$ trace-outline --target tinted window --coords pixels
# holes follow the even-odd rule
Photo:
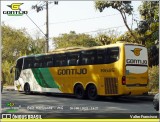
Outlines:
[[[96,62],[97,64],[101,64],[105,63],[105,49],[99,49],[101,50],[97,50],[97,57]]]
[[[26,57],[28,58],[24,58],[24,69],[33,68],[34,66],[34,57]]]
[[[88,51],[82,51],[81,54],[81,63],[82,65],[86,65],[95,64],[96,59],[95,61],[96,57],[96,51],[94,50],[90,50]]]
[[[53,57],[55,57],[55,66],[66,66],[67,64],[67,59],[66,54],[57,54]]]
[[[43,66],[43,64],[44,60],[43,62],[44,57],[42,56],[38,56],[34,58],[34,68],[42,68]]]
[[[44,59],[44,61],[43,66],[46,67],[50,67],[55,66],[53,64],[54,60],[54,56],[52,55],[46,55]]]
[[[70,66],[78,65],[79,63],[80,52],[73,52],[75,53],[70,53],[66,54],[69,56],[67,56],[68,60],[67,61],[67,65]]]
[[[107,60],[104,62],[109,63],[111,63],[116,62],[119,58],[119,48],[118,47],[114,47],[112,48],[108,48],[106,49],[106,53],[105,58],[106,56],[105,60]]]

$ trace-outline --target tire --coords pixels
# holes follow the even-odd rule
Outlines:
[[[96,100],[98,97],[97,93],[97,89],[95,85],[92,84],[88,86],[87,89],[87,94],[88,98],[92,100]]]
[[[75,86],[74,91],[75,96],[79,99],[83,99],[85,96],[85,92],[83,86],[80,84],[79,84]]]
[[[27,82],[24,87],[25,94],[27,95],[31,94],[30,87],[30,86]]]

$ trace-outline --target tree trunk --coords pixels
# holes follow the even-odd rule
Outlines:
[[[134,34],[133,34],[131,29],[129,27],[127,23],[127,21],[123,14],[122,15],[122,11],[119,10],[119,12],[120,12],[123,19],[124,23],[128,30],[135,40],[136,42],[137,38]]]

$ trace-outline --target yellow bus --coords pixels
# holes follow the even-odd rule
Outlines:
[[[40,54],[20,57],[16,62],[15,71],[15,81],[14,79],[15,90],[24,91],[27,95],[33,92],[60,93],[64,93],[75,94],[76,97],[81,99],[87,97],[92,100],[96,100],[98,96],[112,96],[135,95],[140,95],[148,93],[148,61],[147,50],[144,46],[135,44],[118,43],[108,45],[92,47],[88,48],[83,47],[73,48],[58,49],[46,54]]]

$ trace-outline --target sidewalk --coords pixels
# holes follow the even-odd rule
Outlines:
[[[12,91],[14,91],[15,90],[14,86],[3,86],[3,90]]]

